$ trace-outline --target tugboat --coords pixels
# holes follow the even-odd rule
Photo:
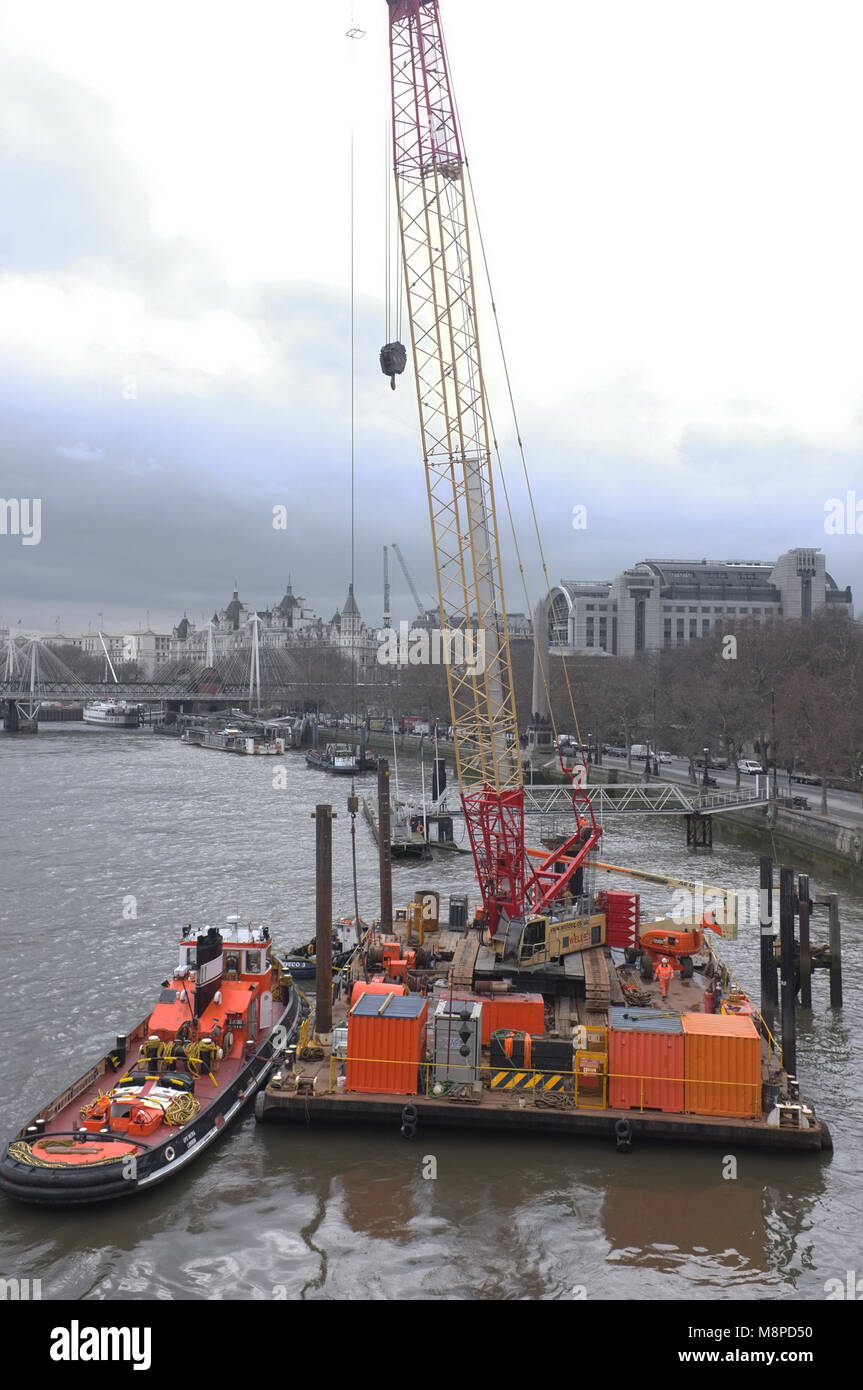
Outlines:
[[[333,774],[352,776],[370,769],[374,766],[373,761],[345,744],[327,744],[324,749],[312,748],[306,752],[306,761],[308,765]]]
[[[21,1200],[48,1205],[83,1204],[127,1196],[150,1188],[185,1168],[237,1119],[244,1104],[264,1085],[276,1059],[295,1042],[308,1006],[275,956],[267,927],[241,926],[234,915],[223,932],[213,927],[181,938],[178,968],[163,982],[154,1009],[128,1034],[117,1037],[115,1047],[43,1109],[16,1135],[0,1161],[0,1191]]]

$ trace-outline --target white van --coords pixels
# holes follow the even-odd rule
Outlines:
[[[742,759],[737,761],[737,767],[738,771],[745,774],[758,775],[763,773],[763,769],[758,761],[747,759]]]

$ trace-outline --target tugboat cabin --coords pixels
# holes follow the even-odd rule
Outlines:
[[[228,918],[225,934],[210,926],[203,935],[181,939],[179,964],[174,976],[165,982],[149,1021],[149,1037],[163,1043],[192,1043],[211,1042],[225,1060],[241,1059],[248,1043],[254,1044],[260,1030],[271,1028],[273,1017],[273,971],[268,928],[241,924],[236,916]]]

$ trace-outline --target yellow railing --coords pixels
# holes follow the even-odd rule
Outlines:
[[[733,985],[735,993],[742,995],[748,1000],[751,1010],[750,1016],[756,1021],[771,1050],[781,1057],[782,1053],[781,1043],[776,1040],[768,1026],[760,1010],[743,987],[729,969],[727,965],[713,948],[705,933],[705,943],[708,953],[723,971],[727,980]]]
[[[638,1082],[639,1102],[637,1106],[615,1107],[640,1111],[645,1111],[645,1088],[649,1085],[719,1087],[727,1094],[732,1088],[755,1092],[752,1109],[761,1110],[761,1082],[726,1079],[610,1072],[607,1065],[607,1054],[599,1052],[580,1052],[575,1054],[576,1064],[573,1070],[555,1070],[513,1066],[505,1067],[484,1064],[477,1069],[477,1077],[489,1092],[546,1101],[576,1108],[608,1109],[609,1082],[616,1081]],[[436,1083],[432,1073],[445,1070],[445,1065],[431,1061],[417,1062],[403,1059],[352,1057],[339,1057],[331,1055],[329,1059],[326,1093],[337,1092],[336,1074],[339,1067],[346,1064],[411,1068],[414,1084],[394,1094],[423,1095],[444,1101],[473,1080],[452,1078]],[[579,1069],[584,1061],[596,1063],[596,1070],[586,1073]],[[445,1088],[439,1097],[434,1094],[435,1083]],[[424,1088],[418,1083],[421,1076],[426,1080]],[[383,1089],[379,1094],[391,1094]]]

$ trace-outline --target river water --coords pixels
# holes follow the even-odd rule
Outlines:
[[[802,1089],[833,1129],[833,1155],[737,1153],[737,1178],[727,1180],[727,1150],[642,1143],[625,1157],[605,1142],[420,1134],[414,1142],[380,1131],[255,1124],[251,1113],[209,1153],[172,1181],[130,1202],[70,1211],[31,1208],[1,1199],[0,1274],[42,1280],[42,1299],[542,1298],[824,1299],[826,1280],[863,1272],[863,1198],[858,1183],[863,1136],[860,1053],[863,896],[825,878],[812,879],[815,892],[841,892],[846,1004],[841,1013],[829,1010],[827,973],[815,972],[812,1014],[799,1013],[798,1068]],[[4,810],[0,891],[4,1033],[0,1067],[0,1138],[8,1136],[148,1011],[185,923],[219,925],[229,913],[268,923],[279,946],[308,940],[314,929],[314,804],[329,799],[340,813],[334,827],[334,907],[352,912],[348,785],[307,768],[301,754],[287,754],[287,788],[273,787],[276,759],[231,757],[140,731],[118,732],[48,725],[35,738],[0,735],[0,789]],[[758,859],[744,848],[718,845],[709,853],[687,851],[680,819],[612,820],[603,842],[604,859],[744,889],[758,886]],[[419,884],[476,898],[470,857],[453,855],[432,865],[395,867],[394,901],[404,904]],[[361,913],[377,915],[376,850],[361,815],[356,821]],[[757,925],[720,949],[740,982],[758,997]],[[668,890],[642,887],[642,906],[668,912]],[[402,760],[402,785],[419,787],[417,762]],[[359,779],[359,793],[375,796],[374,776]],[[815,915],[815,939],[826,938],[825,913]]]

